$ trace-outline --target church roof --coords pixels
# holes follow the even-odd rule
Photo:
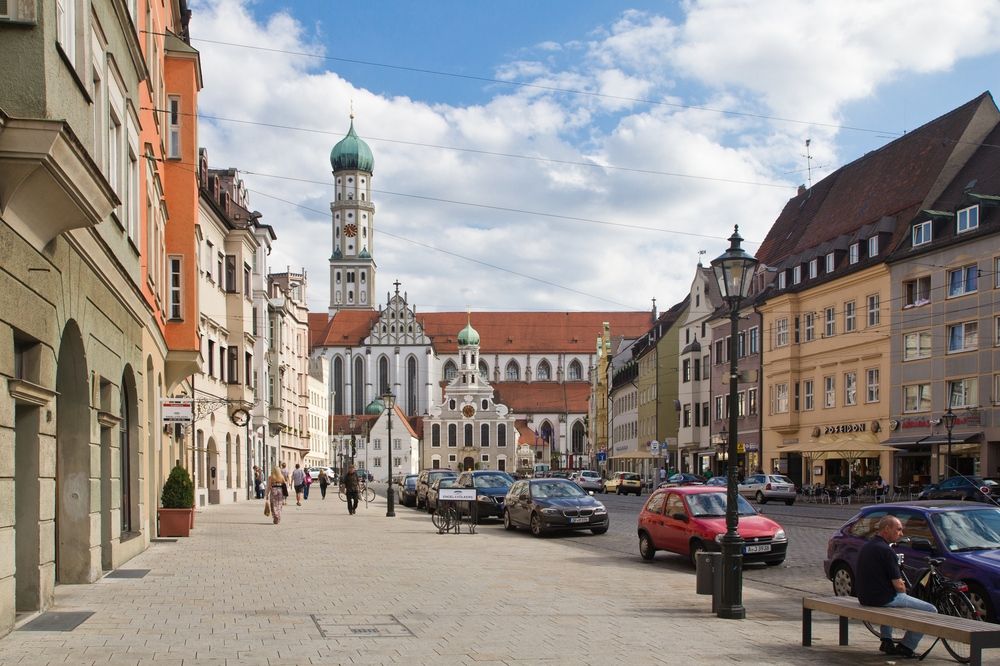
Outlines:
[[[560,383],[556,382],[538,381],[540,382],[496,382],[492,384],[495,391],[495,402],[506,405],[515,414],[550,413],[586,413],[592,385],[585,381]]]
[[[349,132],[342,140],[335,145],[331,152],[330,161],[334,172],[347,169],[363,171],[373,173],[374,160],[372,152],[366,142],[359,138],[353,126],[353,118],[352,116]]]
[[[609,311],[605,312],[483,312],[473,313],[480,338],[480,350],[481,354],[502,353],[559,352],[588,354],[593,353],[596,337],[603,329],[603,322],[610,322],[612,334],[633,337],[644,335],[652,325],[651,313],[647,311]],[[361,346],[379,315],[373,310],[344,310],[340,311],[325,325],[320,321],[328,316],[320,313],[310,315],[311,345],[315,347],[329,346],[334,347]],[[468,322],[468,312],[435,312],[416,314],[417,318],[437,353],[458,353],[458,334]]]

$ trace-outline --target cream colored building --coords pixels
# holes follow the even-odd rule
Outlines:
[[[306,274],[289,272],[269,274],[270,347],[268,353],[270,396],[269,418],[270,436],[277,441],[278,458],[291,468],[304,462],[310,450],[308,377],[309,373],[309,342],[308,311],[306,305]]]
[[[308,402],[309,406],[308,424],[310,449],[305,461],[307,467],[324,467],[331,466],[333,461],[331,445],[329,412],[328,383],[328,365],[318,358],[309,360],[309,372],[307,379]]]

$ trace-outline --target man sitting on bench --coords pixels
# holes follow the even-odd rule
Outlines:
[[[937,613],[936,608],[930,604],[907,594],[896,554],[889,545],[903,537],[903,526],[896,516],[886,515],[878,521],[876,534],[860,549],[857,564],[856,589],[859,602],[863,605],[896,608],[908,608]],[[881,639],[880,651],[905,658],[916,658],[915,650],[923,634],[908,630],[897,645],[892,640],[892,628],[884,624],[881,628]]]

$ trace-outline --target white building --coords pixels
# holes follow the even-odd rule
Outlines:
[[[308,425],[310,450],[305,459],[306,467],[325,467],[330,466],[332,461],[331,452],[330,424],[328,402],[328,366],[317,359],[309,361],[309,373],[307,377],[308,403]]]

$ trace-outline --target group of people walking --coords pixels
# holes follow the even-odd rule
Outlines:
[[[279,465],[274,465],[265,480],[261,467],[254,466],[254,485],[256,498],[266,500],[265,514],[271,517],[274,524],[280,523],[282,511],[289,496],[289,485],[294,489],[297,506],[301,506],[303,500],[308,500],[309,488],[313,482],[309,470],[297,463],[290,473],[284,461]],[[346,494],[349,515],[355,515],[359,503],[361,480],[355,467],[352,463],[339,482]],[[321,469],[316,480],[319,484],[322,499],[326,498],[328,486],[333,482],[325,469]]]

